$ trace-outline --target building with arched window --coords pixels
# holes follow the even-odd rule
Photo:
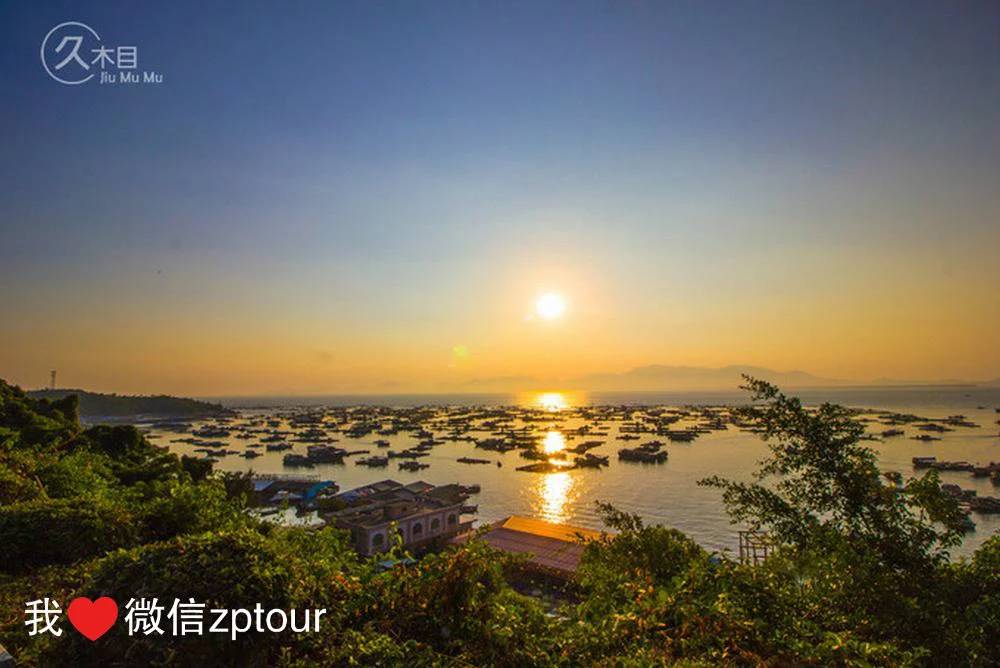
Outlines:
[[[464,505],[469,495],[458,484],[434,486],[422,481],[404,485],[391,480],[386,480],[340,494],[336,497],[347,504],[346,508],[322,515],[324,519],[338,528],[349,529],[356,549],[360,554],[370,555],[389,550],[397,533],[407,548],[418,548],[438,540],[449,539],[472,528],[472,520],[463,520],[462,514],[474,512],[474,506]]]

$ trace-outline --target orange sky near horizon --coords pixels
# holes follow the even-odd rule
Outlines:
[[[416,265],[391,294],[364,291],[362,279],[343,292],[315,280],[318,270],[290,269],[281,275],[285,290],[263,284],[254,292],[235,289],[243,281],[253,281],[252,270],[234,269],[227,282],[203,284],[196,270],[152,274],[124,287],[109,273],[89,293],[31,294],[13,307],[0,356],[0,377],[30,388],[46,385],[50,368],[59,370],[59,386],[128,393],[168,393],[199,396],[219,395],[503,391],[574,387],[574,380],[591,373],[617,373],[648,364],[718,367],[733,364],[803,370],[825,378],[865,381],[881,377],[918,380],[959,379],[983,380],[1000,376],[1000,351],[995,344],[1000,318],[994,287],[1000,283],[996,265],[960,261],[966,250],[937,251],[937,258],[818,254],[798,259],[794,270],[780,262],[781,252],[748,255],[725,266],[663,274],[658,265],[587,257],[512,262],[505,273],[495,258],[476,268],[460,269],[444,285],[429,287]],[[545,291],[556,291],[568,301],[565,315],[546,321],[534,314],[534,302]]]
[[[1000,16],[996,3],[897,5],[884,3],[744,3],[528,3],[303,3],[165,5],[127,14],[94,4],[87,18],[106,32],[138,41],[166,83],[146,86],[63,85],[45,73],[38,48],[61,10],[46,3],[0,3],[7,39],[0,60],[7,104],[0,106],[0,356],[0,378],[37,389],[57,370],[59,386],[105,391],[203,396],[574,389],[586,375],[622,373],[646,365],[702,366],[749,365],[849,381],[1000,378]],[[549,321],[536,315],[535,302],[546,291],[563,295],[566,312]],[[179,29],[195,41],[185,47],[175,39]]]

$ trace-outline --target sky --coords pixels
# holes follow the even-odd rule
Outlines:
[[[107,391],[205,395],[473,390],[483,382],[557,385],[588,374],[620,372],[650,364],[705,366],[748,364],[842,379],[986,379],[1000,376],[1000,5],[994,2],[445,2],[147,3],[0,2],[0,180],[0,378],[38,388],[56,368],[61,386]],[[139,70],[162,74],[162,83],[63,85],[48,76],[39,53],[47,32],[65,21],[84,22],[109,46],[136,46]],[[563,297],[566,313],[548,321],[533,311],[537,298],[548,291]]]

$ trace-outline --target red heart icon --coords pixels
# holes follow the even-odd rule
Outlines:
[[[118,614],[118,607],[115,601],[108,597],[101,597],[94,601],[84,597],[78,597],[72,601],[67,609],[67,614],[70,622],[80,633],[92,641],[95,641],[102,636],[115,624]]]

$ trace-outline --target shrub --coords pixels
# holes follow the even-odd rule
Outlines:
[[[211,473],[213,469],[213,464],[211,461],[187,455],[181,455],[180,460],[182,470],[187,473],[193,482],[199,482],[205,480]]]
[[[273,658],[290,639],[290,633],[245,633],[233,641],[228,634],[206,632],[214,617],[207,611],[216,608],[243,608],[251,610],[259,603],[265,610],[275,608],[287,610],[299,604],[291,596],[293,579],[307,575],[293,572],[293,561],[256,532],[246,530],[237,532],[183,537],[112,553],[97,564],[91,577],[75,595],[94,597],[105,595],[116,600],[123,616],[128,601],[134,597],[155,598],[169,609],[175,598],[186,602],[190,598],[206,605],[204,634],[172,637],[166,610],[162,612],[163,635],[127,637],[127,624],[120,622],[97,644],[73,634],[50,644],[42,662],[51,665],[159,665],[163,664],[264,666],[273,664]]]
[[[18,433],[22,443],[35,447],[50,447],[61,443],[79,431],[78,416],[78,400],[74,394],[58,401],[36,400],[30,398],[18,387],[10,385],[0,379],[0,425]]]
[[[84,452],[76,452],[57,459],[48,459],[39,465],[36,472],[37,477],[41,482],[49,498],[88,497],[104,496],[115,480],[108,463],[104,457]]]
[[[139,521],[143,542],[152,542],[184,534],[199,533],[211,530],[225,530],[250,523],[250,519],[242,513],[240,507],[229,499],[221,482],[210,480],[198,484],[171,482],[144,483],[132,490],[134,513]]]
[[[372,631],[395,635],[404,640],[413,640],[474,665],[507,666],[526,666],[551,663],[550,653],[555,635],[538,601],[515,593],[506,582],[504,574],[513,561],[509,556],[499,553],[480,541],[472,541],[465,546],[426,556],[413,566],[392,569],[365,582],[359,600],[363,607],[354,611],[359,620],[364,620]]]
[[[0,460],[0,505],[5,505],[38,499],[44,497],[44,489],[38,480],[29,476]]]
[[[43,565],[72,563],[84,558],[95,556],[116,548],[134,544],[137,538],[132,516],[120,506],[107,503],[90,502],[83,504],[71,499],[31,501],[0,507],[0,534],[3,538],[3,548],[0,552],[0,572],[23,572]]]
[[[958,628],[952,632],[952,642],[960,659],[977,666],[1000,666],[1000,566],[1000,535],[994,535],[978,549],[969,561],[961,563],[957,568],[962,586],[962,597],[949,600],[950,610],[946,611],[947,618],[957,617]],[[969,652],[964,656],[960,653],[963,649]],[[962,610],[961,614],[955,615],[954,610]]]

